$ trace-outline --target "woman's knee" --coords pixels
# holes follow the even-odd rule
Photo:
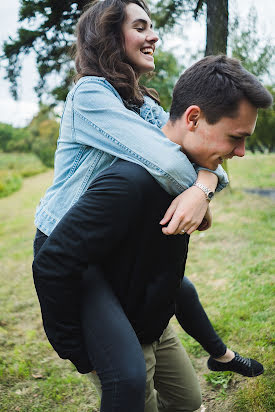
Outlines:
[[[133,359],[133,363],[129,362],[128,365],[123,363],[115,368],[110,368],[107,373],[98,373],[101,382],[102,390],[110,390],[110,387],[115,386],[119,392],[137,394],[141,393],[144,395],[145,391],[146,381],[146,371],[145,362],[135,362]]]
[[[128,393],[140,394],[141,392],[144,396],[145,394],[146,380],[146,368],[131,368],[131,366],[125,375],[120,379],[120,383]]]

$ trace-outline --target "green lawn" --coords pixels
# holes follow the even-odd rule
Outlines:
[[[0,152],[0,198],[8,196],[12,193],[20,189],[22,185],[23,178],[38,174],[46,170],[47,169],[38,158],[37,156],[32,153],[6,153]]]
[[[265,367],[265,375],[251,379],[226,374],[218,375],[209,373],[205,366],[207,355],[196,342],[180,331],[180,335],[192,359],[200,377],[203,393],[203,403],[207,412],[270,412],[275,410],[274,364],[273,337],[274,325],[274,203],[270,199],[247,194],[237,190],[238,187],[272,186],[272,164],[275,160],[275,155],[263,156],[258,155],[251,161],[250,157],[229,162],[233,191],[219,194],[213,202],[214,225],[208,232],[192,234],[189,257],[186,272],[196,285],[203,303],[218,332],[229,347],[262,362]],[[1,303],[0,324],[0,410],[4,412],[61,412],[98,411],[96,395],[88,380],[77,373],[68,361],[60,360],[47,342],[42,328],[38,303],[33,286],[31,273],[33,226],[33,216],[36,204],[53,177],[51,171],[24,180],[22,190],[0,200],[0,299]]]

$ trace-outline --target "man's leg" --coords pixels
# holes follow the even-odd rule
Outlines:
[[[146,389],[145,412],[186,412],[194,411],[200,407],[201,403],[201,394],[198,380],[189,358],[181,343],[171,327],[168,326],[161,337],[159,341],[151,345],[142,345],[146,363],[147,375]],[[157,389],[154,392],[153,388]]]

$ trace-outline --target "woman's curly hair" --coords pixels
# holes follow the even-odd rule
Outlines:
[[[79,20],[76,27],[76,34],[77,38],[75,50],[75,61],[77,73],[76,79],[89,75],[97,76],[101,76],[107,79],[118,92],[127,106],[140,106],[144,103],[143,96],[148,95],[159,103],[157,92],[153,89],[149,89],[139,84],[139,80],[137,74],[127,59],[124,49],[124,41],[121,28],[126,16],[125,9],[128,4],[133,3],[144,9],[146,13],[150,16],[149,10],[144,0],[97,0],[90,5],[82,15]]]

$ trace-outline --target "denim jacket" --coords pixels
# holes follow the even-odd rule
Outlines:
[[[198,167],[191,164],[186,155],[181,152],[181,147],[168,139],[160,129],[168,120],[168,114],[156,103],[150,97],[145,97],[145,101],[140,110],[140,115],[126,108],[119,94],[110,83],[101,77],[87,76],[81,78],[67,96],[60,126],[60,130],[55,157],[55,166],[54,181],[38,205],[35,218],[35,226],[48,236],[62,217],[87,189],[97,174],[120,158],[136,163],[144,167],[159,183],[169,193],[175,196],[191,186],[196,181]],[[218,191],[224,188],[228,182],[228,177],[220,165],[216,171],[219,180]]]

